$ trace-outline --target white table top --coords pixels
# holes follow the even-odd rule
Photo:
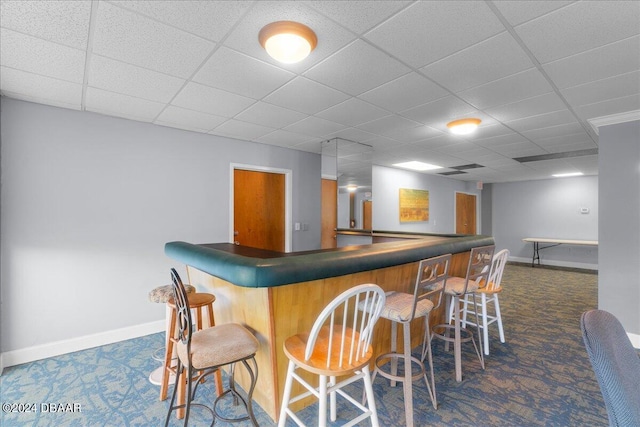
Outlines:
[[[582,245],[586,245],[597,246],[599,241],[595,240],[580,240],[564,239],[546,238],[542,238],[528,237],[521,240],[528,242],[550,243],[565,244]]]

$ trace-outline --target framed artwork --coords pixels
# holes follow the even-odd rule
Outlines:
[[[406,222],[412,222],[429,221],[429,191],[425,190],[409,189],[399,188],[399,218],[401,223]]]

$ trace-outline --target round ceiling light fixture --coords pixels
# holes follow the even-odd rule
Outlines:
[[[476,130],[478,126],[481,122],[481,120],[476,118],[467,118],[453,121],[447,124],[447,126],[451,132],[457,135],[464,135],[469,134]]]
[[[259,42],[271,57],[282,63],[289,64],[300,62],[309,55],[317,45],[317,36],[310,28],[302,24],[291,21],[279,21],[268,24],[259,31]]]

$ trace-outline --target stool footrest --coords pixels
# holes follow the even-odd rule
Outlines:
[[[448,324],[441,324],[433,327],[432,329],[433,333],[433,337],[441,339],[445,341],[451,342],[455,342],[455,337],[446,335],[447,331],[451,331],[455,330],[455,326]],[[460,342],[468,342],[474,340],[473,335],[471,331],[465,328],[460,328]],[[443,327],[444,331],[441,333],[435,332],[435,330]]]
[[[400,360],[405,361],[405,356],[401,353],[392,352],[377,356],[375,364],[376,371],[379,375],[392,381],[404,382],[406,376],[402,375],[394,375],[382,369],[383,361],[387,359],[396,359]],[[410,359],[412,363],[411,363],[409,367],[412,371],[412,381],[423,378],[426,372],[423,363],[417,358],[411,355]],[[420,368],[420,372],[416,374],[413,374],[413,363],[417,364]],[[407,369],[406,365],[403,369]]]

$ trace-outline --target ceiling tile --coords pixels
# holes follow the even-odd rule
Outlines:
[[[231,32],[229,36],[224,42],[226,46],[282,68],[298,73],[302,72],[332,54],[337,50],[354,40],[356,36],[339,25],[325,18],[319,13],[301,2],[293,1],[260,1],[256,3],[245,17]],[[283,20],[288,20],[298,22],[308,26],[317,34],[318,42],[316,48],[305,60],[295,64],[282,64],[270,57],[258,42],[258,32],[267,24]]]
[[[421,123],[413,121],[397,115],[391,115],[358,125],[358,128],[371,133],[384,135],[387,136],[391,132],[403,129],[415,128],[419,126],[424,127]]]
[[[537,96],[497,107],[485,109],[485,112],[500,121],[504,122],[518,119],[566,109],[566,105],[555,92],[550,92],[543,95]]]
[[[274,131],[275,129],[268,127],[232,119],[230,119],[217,127],[209,133],[235,138],[237,139],[254,140],[259,137],[265,135]]]
[[[499,149],[500,147],[516,143],[526,142],[530,142],[526,138],[519,134],[512,131],[511,133],[480,139],[475,140],[474,143],[487,148],[494,149]]]
[[[82,85],[51,78],[10,68],[0,67],[0,89],[3,93],[8,92],[12,94],[18,94],[25,99],[29,98],[37,102],[47,101],[46,103],[56,102],[69,108],[80,109],[82,97]]]
[[[522,132],[522,135],[531,140],[534,141],[538,139],[542,139],[555,136],[561,136],[574,134],[582,132],[585,130],[579,123],[575,122],[575,123],[564,124],[555,126],[538,129],[527,131]]]
[[[585,105],[640,93],[640,70],[632,72],[568,88],[561,91],[566,100],[573,106]]]
[[[640,68],[640,36],[635,36],[627,39],[562,59],[544,65],[543,68],[554,82],[558,88],[562,89],[618,75],[636,71]]]
[[[476,131],[470,134],[464,136],[464,139],[471,140],[475,141],[488,138],[493,138],[501,136],[513,134],[513,131],[505,126],[499,123],[487,121],[486,123],[483,121]]]
[[[381,47],[387,52],[408,64],[416,68],[422,67],[504,31],[504,27],[484,2],[453,1],[439,2],[432,2],[428,1],[415,3],[367,33],[365,37]]]
[[[294,79],[264,98],[266,102],[307,114],[314,114],[346,100],[350,96],[341,92],[306,78],[299,76]]]
[[[493,3],[510,24],[514,26],[546,14],[552,11],[572,3],[572,1],[564,1],[556,0],[552,1],[546,0],[531,0],[527,1],[517,0],[514,1],[502,0]]]
[[[449,121],[461,118],[471,113],[476,112],[476,109],[463,101],[453,96],[448,96],[428,103],[402,112],[401,115],[412,120],[428,125],[434,125],[446,126]]]
[[[260,99],[294,78],[295,74],[223,47],[221,47],[210,57],[193,78],[193,81],[255,99]]]
[[[207,132],[217,126],[226,121],[227,119],[223,117],[208,114],[173,106],[168,106],[157,118],[153,123],[176,127],[184,129],[202,132]]]
[[[451,55],[420,69],[425,74],[453,92],[457,92],[477,86],[532,68],[533,64],[527,55],[509,33],[504,32]]]
[[[340,138],[348,140],[355,141],[368,144],[370,140],[375,139],[376,135],[369,133],[353,127],[350,127],[324,136],[328,139],[335,138]]]
[[[2,28],[0,32],[0,65],[76,83],[82,83],[85,63],[85,52],[83,51],[33,37]]]
[[[92,2],[88,0],[64,1],[3,1],[0,7],[2,11],[0,15],[0,26],[49,41],[80,49],[86,49],[89,32],[89,26]]]
[[[214,43],[159,22],[101,1],[99,8],[93,43],[93,51],[98,54],[139,66],[183,78],[188,78],[193,74],[214,47]]]
[[[326,135],[330,135],[346,128],[344,125],[317,117],[310,116],[300,121],[286,127],[283,129],[292,132],[317,137],[323,137]]]
[[[546,138],[538,138],[533,140],[536,144],[544,148],[577,143],[586,143],[592,146],[584,148],[594,148],[595,144],[589,135],[584,131],[577,133],[568,135],[558,136]],[[572,150],[566,150],[569,151],[574,151]]]
[[[640,34],[640,3],[636,1],[588,1],[584,2],[576,2],[570,5],[516,27],[515,30],[539,62],[543,64]]]
[[[213,41],[220,41],[235,24],[251,5],[252,1],[163,1],[151,0],[145,1],[139,0],[135,1],[127,0],[125,1],[111,1],[111,3],[148,16],[156,20]]]
[[[627,112],[640,110],[640,94],[636,93],[636,94],[628,96],[596,103],[580,106],[576,108],[576,112],[583,120],[587,120],[600,117],[618,114]]]
[[[375,48],[360,40],[358,40],[331,56],[305,73],[305,77],[309,78],[341,91],[355,96],[396,78],[410,71],[407,67]]]
[[[391,112],[398,112],[412,108],[425,103],[449,95],[447,91],[415,72],[412,72],[359,95],[360,98]]]
[[[92,55],[88,80],[88,85],[97,88],[120,93],[154,101],[168,103],[186,82],[182,79],[114,60],[97,55]]]
[[[291,147],[300,144],[304,143],[310,139],[308,136],[282,130],[277,130],[255,139],[256,141],[272,145],[275,145],[283,147]]]
[[[410,3],[409,1],[357,1],[347,2],[325,1],[308,1],[307,4],[324,15],[327,16],[355,33],[360,34],[370,29],[389,17]]]
[[[299,121],[306,117],[304,114],[263,102],[257,102],[235,117],[239,120],[246,121],[262,125],[279,129]]]
[[[388,115],[387,112],[361,100],[352,97],[351,99],[332,107],[317,114],[320,117],[349,126],[356,126],[359,124],[373,120]]]
[[[86,110],[140,121],[151,122],[164,108],[165,104],[155,102],[89,87],[86,91]]]
[[[172,101],[173,105],[185,108],[225,117],[232,117],[255,102],[253,99],[206,86],[197,83],[189,82]]]
[[[457,93],[457,95],[471,104],[480,109],[484,109],[496,106],[503,105],[550,92],[553,90],[549,83],[537,69],[534,68],[464,91]]]
[[[530,131],[536,129],[547,128],[552,126],[576,123],[577,122],[575,116],[567,109],[557,111],[543,114],[505,122],[506,125],[515,130],[521,133],[526,131]]]

